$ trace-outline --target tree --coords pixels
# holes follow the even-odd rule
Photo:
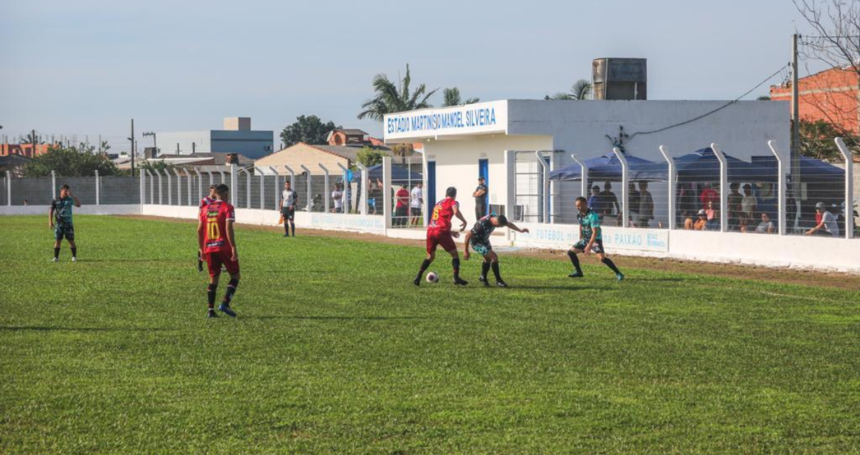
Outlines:
[[[766,95],[764,95],[757,97],[757,100],[760,101],[770,101],[771,99],[771,97]]]
[[[386,114],[433,107],[427,100],[439,90],[437,88],[428,92],[425,84],[420,84],[414,92],[410,90],[411,76],[409,65],[407,63],[405,76],[400,82],[399,87],[384,74],[379,74],[374,77],[372,83],[376,95],[362,104],[362,110],[358,115],[358,119],[369,118],[381,122]]]
[[[821,160],[842,162],[842,155],[835,143],[834,139],[837,137],[842,137],[848,147],[853,148],[857,147],[857,142],[856,138],[845,136],[843,130],[828,122],[820,119],[813,121],[801,120],[799,132],[800,138],[800,151],[801,155]]]
[[[447,88],[443,90],[443,102],[442,107],[447,107],[463,105],[472,104],[479,102],[481,100],[478,98],[470,98],[464,101],[466,102],[461,101],[461,97],[459,89],[456,87],[451,88]]]
[[[568,93],[562,92],[557,93],[554,95],[545,97],[546,100],[585,100],[589,99],[592,91],[592,85],[588,80],[581,79],[576,81]]]
[[[329,132],[335,129],[340,129],[342,126],[337,126],[331,121],[324,123],[315,115],[305,116],[303,115],[298,117],[296,122],[284,128],[280,135],[284,148],[289,147],[297,143],[302,142],[310,144],[324,144]]]
[[[26,135],[21,141],[24,144],[43,144],[44,142],[42,141],[40,136],[36,135],[32,132]]]
[[[70,146],[54,145],[50,146],[47,152],[35,157],[24,166],[24,173],[26,177],[35,177],[48,176],[53,171],[62,176],[71,177],[92,176],[97,169],[100,176],[115,175],[122,174],[116,165],[103,154],[94,153],[95,147],[82,143],[78,146]]]
[[[414,153],[414,148],[413,144],[409,143],[399,143],[395,144],[391,147],[393,155],[401,157],[401,163],[404,164],[406,163],[406,157]]]
[[[357,161],[366,167],[375,166],[381,164],[385,155],[381,151],[365,146],[357,154]]]

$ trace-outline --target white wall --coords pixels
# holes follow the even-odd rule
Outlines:
[[[770,267],[782,267],[860,273],[860,239],[854,239],[796,236],[784,236],[747,233],[728,233],[700,231],[623,228],[605,227],[604,232],[604,244],[608,254],[671,258],[716,263],[729,263]],[[525,223],[517,225],[530,229],[530,234],[511,233],[512,243],[516,247],[566,250],[579,238],[578,225],[556,225]]]
[[[552,139],[548,136],[507,136],[501,135],[472,136],[465,140],[433,140],[423,142],[429,161],[436,161],[436,202],[444,199],[446,189],[451,186],[458,188],[458,200],[466,218],[471,223],[475,221],[475,203],[471,195],[477,185],[479,160],[488,158],[489,168],[489,204],[505,205],[508,186],[503,150],[544,150],[552,148]]]

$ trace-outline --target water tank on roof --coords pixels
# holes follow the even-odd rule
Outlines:
[[[600,58],[593,60],[592,80],[594,100],[647,100],[647,60],[639,58]]]

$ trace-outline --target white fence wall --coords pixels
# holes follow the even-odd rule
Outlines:
[[[790,236],[744,233],[605,227],[603,234],[604,244],[608,254],[668,258],[717,263],[728,263],[769,267],[782,267],[854,273],[860,273],[860,242],[851,239],[826,237]],[[513,232],[510,236],[511,245],[519,247],[558,250],[566,250],[579,239],[579,225],[522,223],[517,226],[528,228],[531,233],[525,234]]]

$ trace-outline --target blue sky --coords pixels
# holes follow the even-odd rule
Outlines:
[[[458,86],[464,97],[531,99],[568,89],[576,79],[590,78],[590,60],[599,57],[647,57],[650,99],[733,99],[790,61],[790,36],[799,18],[790,0],[650,1],[635,0],[425,1],[200,1],[4,0],[0,2],[0,126],[0,134],[17,134],[32,129],[49,134],[92,135],[103,134],[118,150],[125,148],[129,119],[135,118],[137,130],[170,131],[218,129],[224,116],[252,116],[254,129],[280,130],[301,114],[311,114],[381,136],[380,124],[355,119],[362,102],[372,95],[370,81],[377,72],[396,78],[409,62],[414,82],[425,82],[430,88]],[[766,85],[750,97],[767,93]]]

